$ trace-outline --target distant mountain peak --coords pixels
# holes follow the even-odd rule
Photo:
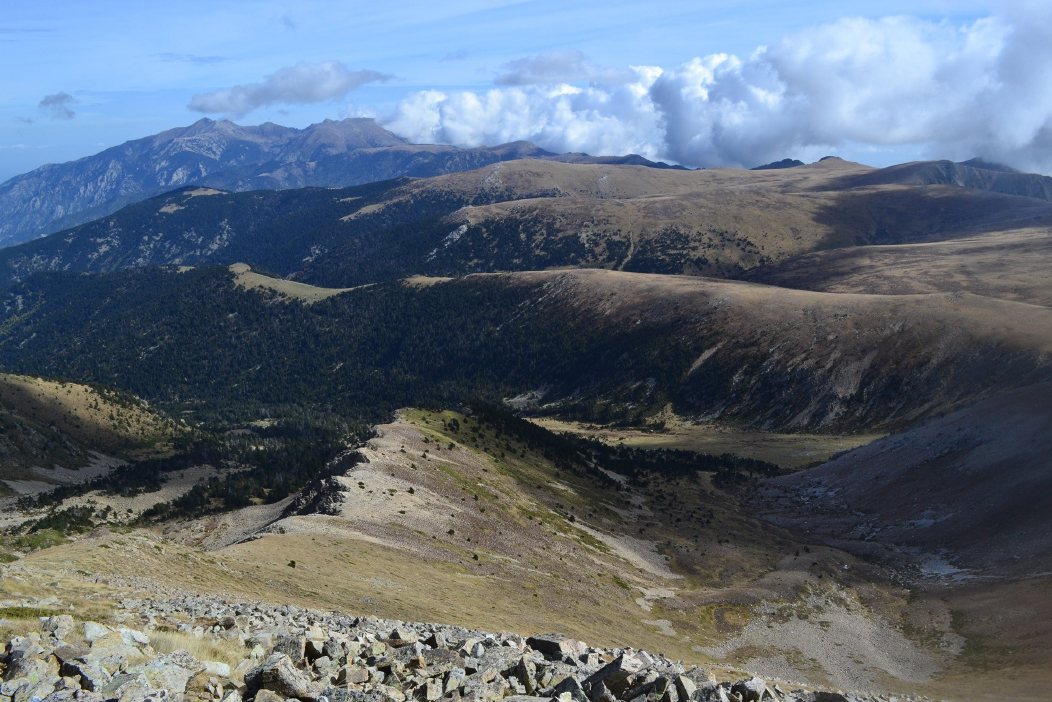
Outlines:
[[[958,165],[966,166],[978,169],[1008,173],[1020,173],[1022,172],[1009,166],[999,163],[986,160],[980,157],[974,157],[974,158],[958,163]]]
[[[749,170],[770,170],[790,168],[806,165],[802,161],[790,158],[786,158],[781,160],[755,167]]]

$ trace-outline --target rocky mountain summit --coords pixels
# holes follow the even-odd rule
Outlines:
[[[507,633],[489,633],[456,626],[395,621],[298,608],[184,595],[122,600],[113,627],[60,614],[40,618],[39,629],[8,640],[1,661],[0,702],[140,702],[145,700],[254,702],[496,702],[631,702],[853,702],[916,699],[804,690],[784,691],[780,685],[756,677],[722,682],[704,668],[685,666],[642,650],[595,648],[558,633],[528,637]],[[238,665],[199,659],[184,648],[160,654],[150,643],[170,635],[173,631],[191,640],[213,640],[240,651]],[[26,604],[11,600],[2,606]]]

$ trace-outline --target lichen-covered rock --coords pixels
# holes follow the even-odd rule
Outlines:
[[[102,687],[112,679],[110,672],[97,662],[86,658],[81,658],[63,662],[61,669],[61,675],[79,678],[81,687],[86,691],[95,692],[101,691]]]
[[[89,621],[84,623],[83,632],[85,640],[91,643],[100,638],[112,632],[110,628],[98,623]]]
[[[178,650],[169,654],[162,655],[130,668],[128,673],[141,675],[147,680],[150,687],[157,689],[165,689],[180,693],[184,692],[190,679],[205,669],[204,665],[185,650]]]
[[[56,640],[63,641],[74,631],[75,625],[73,618],[69,615],[57,615],[46,618],[42,623],[42,629],[51,635]]]
[[[735,683],[732,687],[731,692],[740,696],[744,702],[760,702],[763,698],[766,687],[766,681],[758,677],[754,677],[748,680],[743,680]]]
[[[40,644],[39,637],[34,634],[29,636],[22,636],[16,637],[6,644],[5,649],[8,659],[12,661],[19,659],[36,657],[44,653],[44,649]]]

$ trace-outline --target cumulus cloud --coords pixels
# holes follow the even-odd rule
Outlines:
[[[575,50],[546,52],[504,64],[501,71],[493,82],[498,85],[524,85],[587,82],[591,83],[618,84],[630,81],[634,76],[632,71],[601,68],[591,63],[582,52]]]
[[[394,114],[383,121],[387,128],[417,143],[447,143],[462,146],[503,143],[523,139],[531,140],[553,151],[582,151],[597,154],[634,152],[653,157],[662,137],[656,112],[644,98],[645,89],[638,84],[629,84],[618,88],[579,88],[567,85],[515,87],[491,90],[485,93],[424,91],[412,94],[400,103]]]
[[[497,79],[498,86],[482,94],[427,91],[407,96],[384,122],[391,130],[417,141],[450,143],[467,146],[526,138],[552,150],[582,150],[598,154],[634,152],[697,167],[752,166],[790,156],[806,158],[840,150],[913,146],[935,157],[964,158],[979,156],[1029,170],[1052,172],[1052,7],[1046,3],[1015,3],[997,14],[963,26],[904,17],[877,19],[848,18],[793,34],[744,58],[726,54],[710,54],[671,68],[635,67],[612,78],[577,52],[547,54],[508,64]]]
[[[45,96],[38,104],[38,108],[53,119],[69,120],[74,118],[77,114],[69,107],[77,101],[69,94],[64,92],[60,92],[55,94]]]
[[[314,64],[302,62],[290,67],[285,67],[266,77],[263,82],[245,85],[194,95],[188,107],[191,110],[204,113],[221,113],[241,118],[256,109],[277,104],[303,104],[324,102],[343,98],[351,91],[365,84],[390,80],[392,76],[369,70],[352,71],[338,61],[328,61]]]

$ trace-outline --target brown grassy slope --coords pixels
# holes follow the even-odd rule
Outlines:
[[[282,298],[288,300],[292,299],[299,300],[306,304],[310,304],[347,291],[349,288],[325,288],[274,277],[266,276],[252,271],[249,265],[242,263],[234,263],[227,268],[235,275],[234,284],[239,287],[246,289],[265,289],[275,292]]]
[[[736,169],[716,169],[689,171],[652,169],[646,167],[585,164],[571,164],[530,160],[521,160],[494,164],[485,168],[414,181],[406,185],[401,192],[404,197],[419,193],[450,191],[470,195],[529,197],[529,193],[587,198],[634,198],[650,196],[686,194],[703,190],[738,189],[761,189],[769,191],[795,191],[819,189],[841,177],[871,173],[874,169],[864,165],[843,161],[830,161],[794,169],[779,171],[751,171]]]
[[[173,420],[132,396],[123,396],[75,383],[47,380],[31,376],[0,374],[0,403],[9,411],[38,423],[52,426],[70,439],[97,451],[122,455],[154,449],[165,451],[165,443],[181,431]]]
[[[902,692],[935,691],[951,699],[979,699],[974,666],[954,660],[954,630],[962,625],[939,596],[918,600],[881,570],[837,550],[794,538],[757,520],[731,496],[706,480],[656,480],[620,491],[600,486],[590,477],[558,469],[510,436],[499,437],[460,414],[412,411],[385,427],[365,451],[369,459],[340,478],[338,515],[302,515],[275,521],[259,537],[224,546],[246,511],[199,520],[170,531],[164,541],[144,532],[96,535],[28,556],[23,563],[36,581],[68,583],[69,592],[85,588],[79,573],[106,581],[111,575],[152,580],[158,589],[167,586],[404,619],[447,622],[528,633],[561,630],[596,644],[644,647],[692,662],[719,662],[773,676],[849,689]],[[982,636],[998,635],[997,646],[1016,641],[1015,634],[990,623]],[[1022,690],[1035,679],[1033,669],[1011,678],[1012,691]],[[952,601],[981,625],[975,601]],[[1048,659],[1044,650],[1030,653],[1028,666]],[[459,432],[442,422],[459,420]],[[985,667],[991,658],[970,659]]]
[[[828,646],[857,659],[845,662],[810,650],[824,662],[798,670],[800,678],[842,686],[856,679],[892,690],[907,690],[916,680],[902,662],[912,655],[937,662],[946,657],[893,630],[905,605],[905,593],[881,572],[832,549],[816,547],[803,556],[800,545],[741,511],[735,498],[714,488],[707,479],[650,480],[646,486],[605,487],[589,475],[560,469],[510,435],[499,436],[460,414],[412,411],[384,427],[364,451],[368,460],[339,478],[337,514],[308,514],[278,519],[246,541],[238,525],[265,507],[199,520],[168,531],[167,544],[158,549],[135,538],[107,539],[103,548],[86,540],[27,558],[36,565],[65,564],[94,573],[120,573],[155,578],[164,573],[166,583],[206,591],[221,591],[392,617],[440,621],[530,633],[561,630],[595,643],[643,646],[691,661],[719,660],[742,666],[754,658],[754,646],[734,643],[748,623],[766,616],[753,611],[765,599],[793,605],[819,591],[857,603],[852,615],[831,604],[833,616],[848,618],[854,633],[829,632]],[[891,660],[868,654],[857,632],[877,632],[893,645]],[[726,651],[712,648],[732,640]]]
[[[949,185],[880,184],[847,189],[843,182],[876,172],[867,166],[836,160],[776,171],[709,170],[699,171],[664,171],[639,167],[568,164],[524,160],[493,165],[483,169],[415,181],[393,191],[385,201],[352,209],[345,220],[392,213],[419,200],[456,196],[480,203],[460,210],[450,217],[451,229],[467,224],[467,229],[434,250],[421,265],[446,266],[451,271],[531,270],[564,267],[600,267],[624,270],[732,277],[757,267],[817,250],[953,238],[977,231],[996,231],[1028,222],[1052,222],[1052,203]],[[332,267],[335,263],[323,257],[300,274],[306,279]]]
[[[985,296],[1052,307],[1052,231],[1045,227],[1029,227],[968,237],[951,241],[893,246],[878,246],[813,253],[751,271],[747,276],[749,280],[787,287],[837,293],[911,294],[941,292],[970,292]]]
[[[689,422],[666,411],[656,419],[664,425],[659,428],[637,428],[617,427],[567,421],[552,417],[530,418],[537,424],[557,433],[569,432],[583,437],[594,438],[611,445],[623,445],[637,448],[686,450],[715,455],[729,454],[771,462],[784,468],[793,469],[808,467],[827,460],[835,454],[863,445],[882,436],[877,434],[828,435],[820,434],[786,434],[744,430],[716,424]]]
[[[29,376],[0,374],[0,481],[0,495],[8,495],[12,492],[5,481],[29,481],[42,489],[48,485],[90,479],[97,471],[78,472],[56,471],[57,467],[76,471],[92,462],[94,452],[125,458],[133,458],[166,453],[172,438],[181,430],[172,420],[132,398],[121,397],[80,384],[51,381]]]
[[[781,184],[758,182],[693,191],[622,199],[575,197],[525,199],[466,208],[451,216],[451,225],[466,224],[470,227],[446,256],[466,248],[472,238],[491,240],[474,246],[494,249],[493,259],[499,259],[498,250],[517,244],[516,239],[529,242],[531,254],[547,253],[555,260],[569,265],[725,277],[817,250],[922,241],[963,236],[969,232],[998,230],[1024,222],[1052,220],[1052,204],[948,186],[911,187],[891,186],[848,192],[784,192]],[[510,269],[527,268],[532,261],[522,255],[506,267]],[[560,250],[576,250],[577,259],[563,259]]]
[[[726,421],[748,421],[751,426],[772,430],[879,430],[907,424],[915,418],[957,408],[995,392],[1049,378],[1048,351],[1052,349],[1052,310],[972,295],[893,296],[813,293],[730,281],[592,270],[509,274],[501,277],[507,284],[537,286],[538,303],[586,328],[594,325],[614,329],[646,326],[681,353],[680,371],[668,387],[648,384],[651,367],[618,365],[627,377],[615,387],[581,384],[551,390],[539,403],[563,414],[574,407],[576,391],[584,397],[613,397],[615,402],[654,402],[658,392],[672,400],[677,414]]]

